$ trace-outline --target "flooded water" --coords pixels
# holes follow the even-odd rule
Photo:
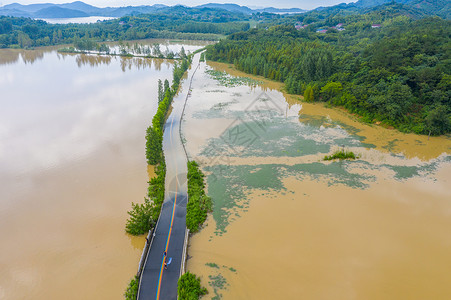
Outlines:
[[[99,21],[101,21],[115,19],[114,17],[93,16],[89,16],[89,17],[66,18],[55,18],[41,19],[51,24],[67,24],[74,23],[78,24],[89,23],[95,23]]]
[[[2,239],[0,249],[0,299],[121,299],[129,281],[136,273],[144,242],[144,237],[132,237],[124,232],[127,214],[132,202],[141,202],[146,194],[148,177],[153,174],[153,169],[146,166],[144,133],[157,109],[157,80],[172,79],[172,62],[167,60],[59,54],[52,48],[29,51],[5,49],[0,51],[0,233]]]
[[[204,229],[190,239],[188,269],[200,276],[210,292],[205,298],[210,299],[447,299],[451,297],[450,277],[451,273],[451,237],[448,232],[451,227],[451,139],[447,137],[431,137],[406,134],[376,126],[363,124],[340,109],[329,109],[320,104],[307,104],[294,97],[279,92],[281,85],[235,71],[224,64],[204,63],[195,76],[186,112],[183,131],[189,155],[200,162],[207,175],[208,193],[213,198],[214,208]],[[342,148],[354,151],[359,158],[354,161],[325,162],[324,156]]]

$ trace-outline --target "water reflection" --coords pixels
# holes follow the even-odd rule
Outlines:
[[[124,225],[131,202],[139,202],[145,194],[148,177],[143,147],[145,130],[157,108],[158,79],[172,79],[172,64],[168,61],[115,57],[59,54],[54,47],[30,51],[5,49],[0,51],[0,233],[3,241],[0,250],[0,299],[119,299],[136,268],[144,241],[139,238],[131,238],[124,234]]]
[[[35,50],[28,50],[8,49],[0,49],[0,65],[13,64],[18,62],[21,57],[23,62],[32,64],[36,61],[44,59],[43,58],[45,53],[51,51]]]

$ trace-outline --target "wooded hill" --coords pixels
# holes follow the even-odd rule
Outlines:
[[[328,15],[323,12],[313,12],[299,16],[289,16],[291,24],[264,27],[234,34],[215,45],[210,46],[207,52],[207,59],[232,63],[241,71],[283,82],[288,93],[304,95],[306,101],[323,101],[333,105],[343,106],[351,112],[360,115],[365,122],[380,122],[397,128],[402,131],[436,135],[449,133],[451,129],[450,115],[451,111],[451,21],[435,17],[429,17],[418,19],[406,16],[406,6],[401,4],[391,4],[382,6],[364,14],[354,13],[340,14],[337,10]]]

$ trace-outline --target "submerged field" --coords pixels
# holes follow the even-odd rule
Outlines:
[[[222,64],[204,62],[196,75],[188,102],[183,131],[189,155],[200,162],[207,175],[208,191],[214,202],[214,209],[205,228],[190,239],[188,270],[201,276],[210,293],[205,297],[216,299],[273,299],[277,298],[336,299],[421,299],[427,298],[444,299],[451,295],[451,289],[446,282],[451,265],[451,239],[447,230],[451,225],[451,192],[448,187],[451,170],[451,139],[444,137],[431,137],[403,134],[396,131],[360,123],[343,111],[305,103],[279,92],[280,85],[257,78],[251,78]],[[324,156],[340,149],[353,151],[359,158],[351,161],[323,161]]]

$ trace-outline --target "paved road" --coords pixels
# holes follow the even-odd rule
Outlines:
[[[167,171],[166,176],[166,198],[163,204],[159,220],[157,224],[154,237],[146,259],[145,265],[141,277],[138,299],[143,300],[151,299],[156,300],[177,299],[177,283],[180,275],[186,227],[186,215],[187,193],[186,179],[187,171],[187,160],[181,142],[179,133],[180,119],[185,101],[189,90],[190,80],[196,69],[201,54],[197,54],[193,59],[192,67],[188,72],[188,78],[183,81],[182,88],[177,97],[174,99],[172,112],[165,125],[163,145],[166,162]],[[172,263],[164,270],[164,252],[167,251],[167,258],[172,258]]]

